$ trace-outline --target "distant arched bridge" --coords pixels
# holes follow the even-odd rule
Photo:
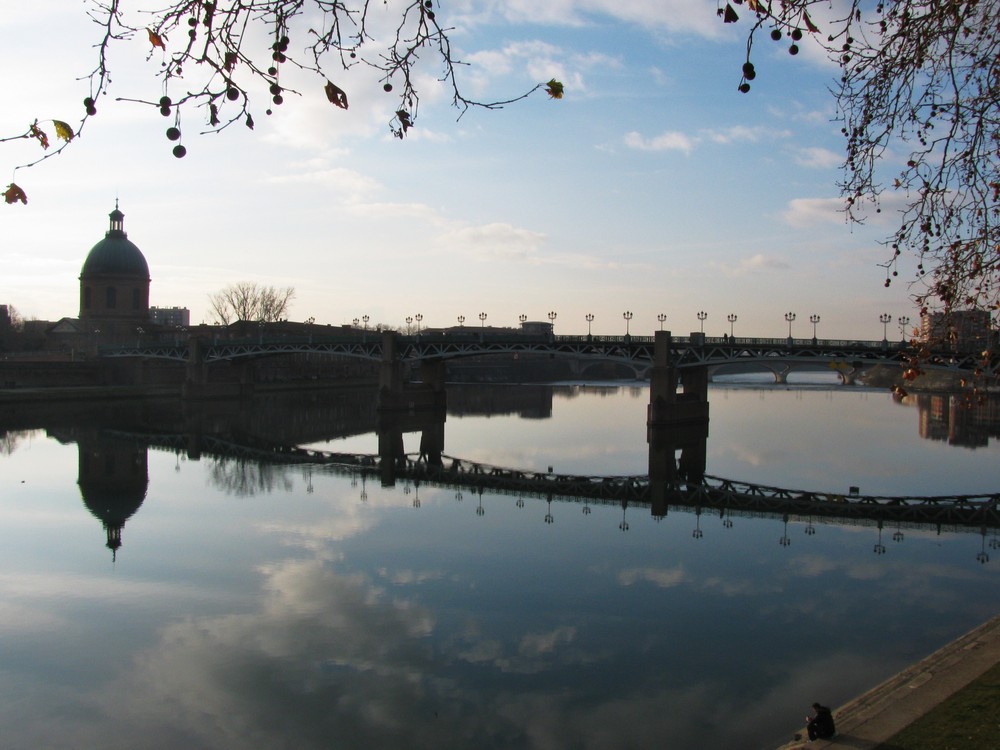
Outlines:
[[[435,332],[405,335],[394,332],[352,332],[325,337],[266,336],[247,339],[193,339],[166,343],[156,341],[100,349],[103,357],[133,357],[205,363],[299,353],[330,354],[376,361],[423,362],[496,354],[559,355],[615,361],[631,366],[639,378],[647,375],[655,360],[656,336],[559,336],[469,329],[463,331]],[[754,365],[771,371],[780,382],[790,369],[803,366],[828,367],[838,372],[843,379],[850,380],[856,371],[878,364],[905,364],[914,354],[907,342],[777,338],[709,337],[697,334],[678,338],[661,331],[669,340],[669,364],[678,369]],[[921,359],[921,367],[962,372],[984,369],[982,351],[941,350]],[[999,362],[996,356],[986,363],[987,374],[996,374]]]

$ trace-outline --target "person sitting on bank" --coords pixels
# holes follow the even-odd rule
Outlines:
[[[831,709],[816,702],[811,705],[816,715],[807,718],[807,729],[808,737],[810,741],[820,738],[831,738],[836,734],[835,725]]]

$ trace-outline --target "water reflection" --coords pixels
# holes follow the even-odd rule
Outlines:
[[[884,554],[883,524],[894,524],[893,541],[903,541],[902,527],[978,531],[984,542],[978,560],[988,561],[984,539],[1000,525],[999,495],[863,497],[854,486],[849,493],[796,490],[706,476],[708,424],[647,428],[648,459],[646,476],[587,476],[495,466],[445,455],[445,412],[383,413],[376,408],[377,395],[372,389],[263,397],[247,403],[137,402],[109,410],[91,404],[19,409],[14,419],[36,424],[57,423],[47,431],[63,443],[77,442],[79,454],[78,484],[85,507],[102,522],[113,556],[122,545],[122,528],[143,504],[149,484],[147,454],[150,447],[175,451],[176,459],[207,460],[207,481],[226,494],[245,497],[292,491],[294,476],[303,478],[310,494],[314,471],[347,473],[365,501],[368,479],[377,477],[384,488],[402,482],[414,508],[421,508],[420,485],[446,487],[478,493],[476,515],[484,517],[483,492],[517,495],[520,508],[526,495],[546,500],[545,524],[555,523],[552,501],[582,503],[585,516],[593,503],[621,507],[620,531],[629,531],[627,508],[646,509],[659,520],[673,509],[695,514],[692,538],[702,539],[701,513],[716,513],[728,529],[737,516],[780,517],[784,528],[778,544],[789,547],[788,521],[804,522],[806,536],[814,535],[817,521],[876,527],[875,554]],[[990,402],[963,408],[960,395],[919,395],[909,402],[918,409],[920,437],[964,447],[988,445],[1000,425],[1000,416]],[[452,415],[515,415],[534,419],[552,417],[553,386],[499,389],[454,389]],[[378,454],[339,453],[300,447],[372,431],[377,435]],[[3,433],[7,453],[13,452],[26,431],[8,430]],[[404,433],[419,433],[419,453],[409,455],[404,448]],[[570,398],[595,389],[563,388]]]
[[[229,414],[215,403],[200,414],[179,403],[97,405],[8,419],[6,469],[28,484],[7,486],[2,509],[10,543],[0,553],[0,631],[6,644],[0,718],[10,747],[409,747],[622,748],[775,747],[797,725],[804,706],[819,696],[837,705],[995,613],[1000,584],[989,552],[996,547],[996,527],[957,534],[897,518],[834,518],[787,509],[720,504],[704,489],[699,503],[667,493],[665,514],[654,513],[649,490],[660,472],[670,493],[689,488],[692,472],[727,469],[716,448],[753,415],[739,394],[729,394],[738,414],[714,407],[711,436],[675,434],[646,442],[643,395],[533,389],[520,405],[514,393],[470,393],[424,440],[419,419],[390,426],[400,434],[379,442],[374,401],[361,392],[257,401]],[[556,421],[568,426],[561,447],[581,457],[576,465],[540,452],[524,464],[480,455],[469,431],[523,446]],[[103,533],[81,502],[103,509],[99,525],[117,528],[117,565],[110,567]],[[512,469],[550,484],[535,492],[493,469]],[[480,473],[431,478],[454,465],[449,450]],[[599,461],[596,447],[621,444],[639,470],[616,454]],[[576,481],[589,474],[612,477],[600,491]],[[316,458],[319,448],[356,463],[324,464]],[[788,411],[779,396],[766,397],[770,411]],[[953,455],[991,459],[981,451],[949,450]],[[391,485],[378,462],[388,455],[393,472]],[[788,424],[793,440],[805,442],[799,427]],[[622,415],[620,425],[595,408]]]

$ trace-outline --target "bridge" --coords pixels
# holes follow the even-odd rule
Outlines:
[[[778,338],[708,337],[699,333],[677,338],[668,331],[659,331],[653,336],[570,336],[491,329],[460,329],[404,335],[394,331],[369,332],[355,329],[329,336],[295,336],[265,337],[263,328],[255,339],[226,339],[191,336],[187,340],[157,341],[100,349],[100,355],[109,358],[137,358],[172,360],[186,363],[186,395],[211,395],[206,386],[210,364],[282,355],[309,354],[332,355],[378,362],[382,409],[438,408],[443,404],[447,361],[488,355],[569,357],[622,363],[631,369],[636,378],[651,380],[650,405],[662,404],[649,422],[707,420],[707,387],[713,373],[724,367],[758,368],[770,371],[778,383],[786,382],[789,373],[798,368],[829,369],[845,384],[852,384],[863,370],[880,364],[911,368],[917,352],[906,342]],[[995,376],[1000,368],[1000,355],[984,361],[982,352],[963,349],[920,353],[919,368]],[[422,394],[408,384],[408,369],[419,367]],[[691,412],[692,401],[702,402],[705,407]],[[683,385],[683,398],[676,396],[679,383]]]
[[[390,353],[397,361],[414,363],[498,354],[533,354],[599,358],[633,365],[641,375],[654,363],[656,340],[662,334],[669,340],[669,360],[679,368],[745,364],[776,365],[798,363],[854,367],[908,362],[914,351],[908,342],[781,338],[710,337],[699,334],[681,337],[664,330],[653,336],[559,336],[490,330],[478,331],[470,328],[441,332],[426,332],[408,336],[394,331],[374,332],[355,331],[331,336],[291,336],[232,339],[225,338],[176,340],[171,343],[152,341],[99,349],[102,357],[133,357],[191,362],[194,358],[206,363],[288,354],[329,354],[383,362]],[[924,366],[955,371],[969,371],[982,366],[982,353],[977,350],[940,350],[925,358]]]

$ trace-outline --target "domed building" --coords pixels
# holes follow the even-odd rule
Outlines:
[[[150,276],[147,261],[137,246],[129,240],[123,226],[124,214],[120,211],[116,201],[116,208],[109,214],[110,226],[104,238],[91,249],[83,265],[80,276],[80,302],[79,317],[86,330],[103,330],[105,338],[134,332],[136,327],[147,324],[150,318],[149,300]]]

